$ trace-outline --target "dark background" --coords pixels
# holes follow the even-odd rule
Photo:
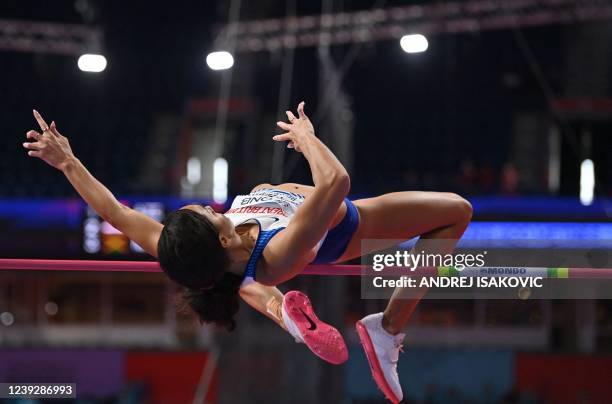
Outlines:
[[[301,155],[282,149],[282,170],[274,171],[275,123],[303,99],[318,134],[350,169],[353,198],[403,190],[452,191],[466,197],[474,205],[474,221],[467,234],[506,234],[536,234],[539,239],[561,237],[567,242],[590,235],[605,244],[611,233],[612,151],[612,32],[610,12],[588,20],[457,33],[427,34],[430,49],[420,54],[405,54],[395,39],[329,47],[330,58],[342,79],[340,90],[326,97],[330,83],[320,48],[296,48],[286,105],[281,105],[280,89],[288,51],[237,52],[233,69],[222,73],[209,70],[204,60],[229,17],[230,1],[174,1],[170,2],[60,0],[0,2],[0,27],[8,20],[77,24],[100,29],[107,69],[95,75],[77,69],[77,56],[0,50],[0,258],[152,259],[129,248],[89,253],[84,250],[87,209],[62,174],[37,159],[28,157],[22,146],[27,130],[37,128],[31,112],[35,107],[68,138],[76,155],[95,176],[131,207],[142,202],[160,203],[166,214],[190,200],[209,201],[210,191],[187,192],[181,185],[187,157],[200,154],[193,141],[214,131],[223,97],[222,82],[231,76],[227,125],[222,135],[220,156],[229,162],[229,199],[261,182],[312,182],[307,165]],[[0,275],[0,382],[77,382],[81,392],[78,402],[147,403],[382,403],[354,331],[355,320],[384,308],[384,301],[362,299],[359,277],[298,277],[280,289],[299,289],[309,295],[320,317],[338,327],[347,340],[351,360],[341,367],[325,364],[256,312],[242,305],[236,331],[229,334],[196,323],[190,314],[177,311],[177,288],[160,274],[1,270]],[[400,356],[399,371],[407,403],[609,403],[612,362],[612,306],[609,300],[580,300],[425,300],[419,305],[407,329],[406,352]],[[335,12],[413,5],[451,5],[442,1],[263,1],[242,1],[239,21],[321,14],[322,8]],[[580,163],[587,157],[595,162],[596,183],[594,204],[585,207],[579,200]],[[559,186],[554,184],[550,161],[559,161]],[[206,386],[206,400],[194,401],[201,387]],[[558,139],[559,149],[550,146],[550,139]],[[548,3],[533,2],[534,11]],[[603,261],[612,258],[604,248]]]
[[[521,153],[516,151],[517,118],[529,114],[542,122],[543,132],[534,147],[540,146],[543,165],[548,157],[545,149],[547,125],[560,126],[563,140],[561,188],[552,194],[577,195],[579,161],[588,156],[596,162],[597,195],[610,195],[610,120],[586,115],[578,117],[555,113],[550,104],[554,99],[605,99],[610,95],[609,66],[605,77],[590,76],[591,64],[611,59],[609,54],[573,62],[570,70],[572,38],[593,27],[605,33],[606,22],[431,35],[428,52],[409,56],[393,40],[362,44],[343,78],[342,86],[352,117],[353,132],[352,181],[354,194],[373,194],[396,189],[445,189],[467,194],[490,194],[507,193],[548,194],[544,168],[520,165]],[[138,170],[147,152],[156,114],[172,114],[180,119],[172,135],[178,138],[181,120],[190,100],[217,98],[221,73],[210,71],[203,62],[219,25],[226,21],[229,5],[224,2],[129,3],[84,1],[78,3],[85,11],[79,13],[71,0],[49,3],[3,2],[0,12],[3,18],[80,23],[103,29],[103,51],[110,63],[102,74],[84,74],[76,68],[76,56],[3,52],[1,65],[3,103],[1,125],[3,136],[2,196],[75,196],[65,181],[40,162],[26,159],[20,145],[24,132],[35,126],[30,111],[35,106],[68,136],[78,157],[117,194],[178,193],[171,180],[140,187]],[[232,190],[243,192],[256,182],[269,179],[267,168],[259,164],[254,171],[250,159],[268,160],[273,145],[268,136],[276,132],[274,122],[284,116],[278,99],[283,53],[237,54],[231,98],[251,100],[254,112],[247,117],[255,129],[247,134],[258,138],[261,145],[255,157],[244,156],[244,142],[238,140],[223,153],[230,163]],[[313,116],[322,96],[316,48],[299,48],[296,52],[288,109],[304,99]],[[240,20],[284,16],[287,5],[277,0],[242,4]],[[300,162],[286,165],[282,180],[310,181],[305,165]],[[334,2],[334,11],[368,9],[376,2]],[[352,50],[350,45],[331,47],[332,57],[339,66]],[[510,189],[504,187],[504,172],[518,166],[518,184]],[[320,13],[321,4],[299,2],[297,15]],[[583,129],[592,132],[592,148],[586,152],[579,147]],[[327,137],[325,121],[314,121],[319,133]],[[585,82],[602,83],[592,95]],[[166,165],[176,162],[173,152]],[[585,87],[583,95],[571,89]],[[525,180],[525,171],[537,180]],[[389,1],[384,6],[407,4]]]

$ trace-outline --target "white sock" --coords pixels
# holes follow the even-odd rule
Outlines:
[[[294,338],[297,343],[302,343],[304,342],[300,334],[297,326],[293,320],[291,319],[286,311],[283,301],[282,308],[282,318],[287,330]]]

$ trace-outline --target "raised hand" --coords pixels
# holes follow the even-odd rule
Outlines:
[[[295,117],[291,111],[286,111],[289,123],[280,121],[276,123],[280,128],[288,132],[272,137],[274,141],[288,141],[287,148],[293,148],[300,153],[302,151],[301,146],[308,137],[315,137],[314,128],[311,122],[304,112],[304,107],[305,103],[302,101],[298,106],[298,112],[299,118]]]
[[[26,139],[33,139],[33,141],[23,143],[23,147],[29,150],[28,155],[32,157],[36,157],[41,159],[50,165],[62,171],[65,163],[74,158],[74,156],[67,138],[60,134],[53,120],[50,127],[37,111],[33,110],[34,116],[40,127],[41,133],[37,131],[33,130],[28,131],[26,135]]]

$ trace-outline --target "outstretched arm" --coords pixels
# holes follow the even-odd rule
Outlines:
[[[67,138],[61,135],[53,121],[49,127],[38,112],[34,111],[34,115],[40,126],[42,133],[32,130],[26,133],[27,138],[34,141],[22,144],[28,151],[29,156],[40,158],[47,163],[63,172],[75,189],[81,196],[101,217],[138,244],[152,256],[157,257],[157,244],[163,225],[144,214],[129,208],[119,202],[105,186],[92,176],[82,163],[75,157],[71,149]],[[251,306],[274,321],[284,329],[284,325],[280,308],[282,304],[283,295],[277,288],[265,286],[258,283],[254,283],[241,289],[240,296]]]
[[[62,171],[74,188],[91,208],[95,210],[101,217],[143,248],[147,252],[153,256],[157,257],[157,244],[163,225],[146,215],[121,204],[107,188],[89,173],[85,167],[73,154],[67,138],[60,134],[54,122],[49,127],[38,112],[34,110],[34,115],[40,127],[42,133],[32,130],[27,133],[27,138],[35,141],[22,144],[28,151],[29,156],[40,158],[50,165]]]
[[[332,152],[315,136],[314,129],[309,119],[304,112],[304,102],[300,102],[298,109],[299,118],[295,117],[292,112],[286,111],[290,123],[278,122],[278,126],[288,132],[272,137],[276,141],[289,141],[288,146],[303,154],[309,164],[314,184],[314,190],[297,211],[287,228],[271,241],[268,253],[270,257],[274,257],[274,265],[269,274],[263,274],[258,279],[266,284],[277,284],[291,278],[301,271],[315,256],[314,248],[325,234],[350,188],[350,181],[347,171]],[[291,255],[285,252],[292,251]]]

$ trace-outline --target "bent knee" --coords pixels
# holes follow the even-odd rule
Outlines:
[[[464,222],[469,222],[472,218],[473,213],[473,209],[472,205],[469,201],[457,194],[453,193],[443,193],[444,197],[447,198],[452,207],[452,209],[457,218],[457,221]]]

